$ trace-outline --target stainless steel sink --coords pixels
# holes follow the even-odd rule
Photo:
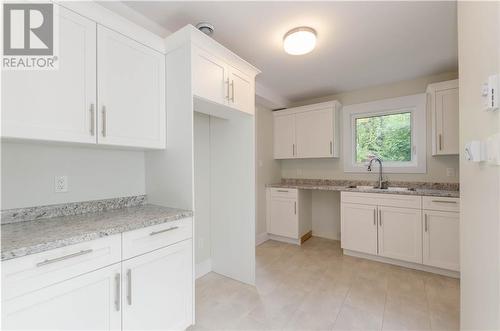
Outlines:
[[[348,188],[355,189],[374,189],[392,191],[416,191],[416,189],[415,188],[399,187],[394,187],[380,188],[372,186],[356,185],[350,185],[346,187]]]

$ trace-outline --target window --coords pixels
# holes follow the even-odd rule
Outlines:
[[[344,157],[344,172],[367,172],[366,166],[371,157],[378,157],[383,161],[384,173],[426,173],[425,135],[426,129],[425,109],[426,101],[425,95],[410,96],[384,100],[348,106],[344,107]]]
[[[356,142],[356,162],[361,163],[369,161],[370,157],[376,156],[385,161],[399,162],[410,162],[412,158],[411,147],[412,143],[411,134],[411,112],[404,112],[404,113],[355,118]]]

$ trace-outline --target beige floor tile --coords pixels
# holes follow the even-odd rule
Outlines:
[[[414,270],[342,255],[339,242],[313,237],[301,246],[286,244],[274,241],[268,241],[256,248],[256,286],[250,286],[211,272],[196,281],[196,312],[197,324],[189,329],[190,331],[223,330],[417,330],[457,330],[459,321],[459,280]]]

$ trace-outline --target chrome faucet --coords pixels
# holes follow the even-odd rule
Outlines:
[[[378,187],[375,188],[383,189],[383,168],[382,161],[381,159],[377,157],[372,157],[374,158],[371,158],[368,165],[367,170],[371,172],[372,170],[372,164],[375,160],[376,161],[380,164],[379,171],[379,182]]]

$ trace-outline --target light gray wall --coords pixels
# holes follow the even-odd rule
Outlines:
[[[1,147],[1,208],[6,209],[91,200],[110,198],[145,194],[144,157],[144,152],[137,151],[81,147],[43,144],[2,142]],[[68,176],[69,191],[64,193],[55,193],[54,186],[54,176],[64,175]]]
[[[356,91],[333,95],[316,99],[303,101],[292,105],[297,106],[332,100],[338,100],[344,105],[348,105],[420,93],[424,93],[428,84],[457,78],[457,73],[443,73],[445,74],[423,77],[418,79],[380,86],[368,88]],[[341,150],[341,157],[337,159],[316,159],[294,160],[281,160],[281,175],[285,178],[302,178],[343,179],[364,179],[369,180],[374,179],[377,175],[370,174],[348,173],[344,173],[343,168],[343,156]],[[459,161],[458,156],[447,156],[431,157],[431,118],[428,112],[427,117],[427,174],[388,174],[386,177],[393,180],[416,181],[458,182],[459,178]],[[455,170],[456,175],[452,177],[447,177],[447,168],[451,168]]]
[[[195,202],[194,206],[195,214],[195,263],[199,264],[211,259],[210,213],[210,122],[210,116],[196,112],[194,114],[194,164],[195,198]]]
[[[259,241],[259,235],[267,233],[266,218],[266,189],[265,185],[272,183],[279,182],[281,178],[280,163],[273,158],[273,120],[272,111],[263,106],[257,105],[256,110],[256,117],[255,121],[256,131],[256,203],[256,240]]]
[[[460,233],[461,237],[460,264],[461,272],[461,330],[500,330],[500,179],[500,167],[486,164],[479,164],[466,161],[461,147],[460,165],[461,205]],[[484,112],[481,94],[481,87],[489,75],[500,72],[500,2],[458,2],[458,27],[460,94],[460,147],[470,140],[485,139],[495,133],[500,132],[500,112]]]

